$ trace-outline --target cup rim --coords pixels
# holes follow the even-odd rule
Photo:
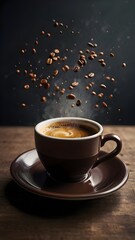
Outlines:
[[[101,124],[94,120],[89,119],[85,118],[77,117],[59,117],[55,118],[52,118],[44,120],[40,122],[35,125],[35,132],[42,136],[43,137],[50,139],[56,140],[71,141],[83,140],[96,138],[97,137],[101,135],[103,131],[103,128]],[[67,120],[75,120],[84,122],[91,123],[94,125],[96,125],[99,129],[100,130],[96,133],[92,135],[84,137],[72,138],[63,138],[50,136],[43,134],[38,130],[39,126],[50,123],[52,123],[60,121],[64,121]]]

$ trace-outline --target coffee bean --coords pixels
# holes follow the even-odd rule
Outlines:
[[[83,54],[83,51],[81,50],[78,52],[81,54]]]
[[[57,23],[56,21],[54,24],[55,27],[58,27],[59,25],[58,21]]]
[[[104,54],[105,53],[101,51],[100,53],[99,51],[99,55],[103,56]]]
[[[51,59],[53,58],[48,58],[46,62],[48,65],[51,65],[53,60]]]
[[[69,87],[70,90],[73,90],[74,87],[71,85]]]
[[[128,65],[126,63],[122,63],[122,67],[124,68]]]
[[[68,65],[64,65],[62,68],[63,71],[65,72],[69,70],[70,69]]]
[[[43,36],[45,33],[45,31],[42,30],[41,33]]]
[[[27,74],[29,72],[26,70],[24,70],[24,73]]]
[[[104,84],[100,84],[100,88],[101,87],[105,89],[106,89],[106,85]]]
[[[34,47],[32,50],[33,55],[34,54],[36,53],[36,49]]]
[[[60,89],[61,88],[57,85],[55,85],[55,91],[59,91]]]
[[[26,107],[26,104],[24,103],[21,104],[22,107]]]
[[[105,62],[101,62],[101,66],[104,67],[106,66],[106,63]]]
[[[54,52],[57,54],[60,52],[59,49],[55,49]]]
[[[97,57],[97,54],[95,53],[91,55],[95,58]]]
[[[43,85],[47,83],[47,79],[41,79],[40,83]]]
[[[115,55],[115,54],[111,52],[110,55],[112,57],[116,56]]]
[[[87,60],[85,59],[80,59],[78,62],[78,63],[81,67],[87,64]]]
[[[71,85],[74,87],[78,86],[79,84],[79,82],[74,81]]]
[[[68,97],[66,98],[71,99],[75,99],[77,97],[73,94],[70,94],[66,96]]]
[[[81,106],[82,103],[81,100],[77,100],[76,105],[77,106]]]
[[[92,72],[88,74],[89,79],[90,78],[92,78],[96,75]]]
[[[59,23],[59,26],[63,26],[64,25],[61,21],[61,23]]]
[[[109,98],[113,98],[113,94],[111,94],[110,93]]]
[[[55,57],[55,52],[50,52],[50,54],[49,54],[51,58]]]
[[[84,60],[78,60],[78,63],[81,68],[84,64]]]
[[[105,95],[103,93],[99,93],[98,96],[100,98],[101,98]]]
[[[85,55],[81,54],[80,56],[80,60],[85,60],[86,59]]]
[[[24,89],[28,90],[30,87],[27,83],[25,86],[24,84]]]
[[[17,69],[16,72],[19,73],[20,73],[20,69]]]
[[[86,53],[90,53],[90,50],[88,49],[86,49]]]
[[[100,106],[97,104],[96,103],[95,108],[98,108]]]
[[[93,60],[95,58],[92,53],[89,57],[90,60]]]
[[[56,57],[55,55],[52,59],[54,60],[52,61],[57,61],[58,59],[57,55]]]
[[[50,83],[46,82],[48,83],[44,84],[44,87],[47,89],[51,88],[50,87]]]
[[[97,95],[95,91],[92,91],[92,95]]]
[[[104,58],[100,59],[97,61],[101,63],[105,61],[106,60],[102,59]]]
[[[60,93],[63,94],[65,93],[65,88],[64,88],[60,90]]]
[[[25,53],[25,50],[23,49],[20,51],[23,53]]]
[[[57,76],[59,72],[58,70],[54,70],[53,72],[53,76]]]
[[[115,80],[112,76],[111,81],[114,82],[115,82]]]
[[[103,107],[107,108],[108,106],[106,102],[102,102]]]
[[[42,102],[46,102],[47,100],[48,99],[44,96],[42,96],[41,99]]]
[[[90,87],[88,85],[84,88],[87,90],[89,90]]]
[[[51,33],[47,33],[47,37],[51,37]]]
[[[110,80],[112,78],[110,76],[106,76],[105,78],[106,80]]]
[[[74,72],[78,72],[80,69],[80,67],[79,66],[75,66],[73,69]]]
[[[39,44],[38,40],[36,40],[35,43],[37,46]]]
[[[92,83],[89,83],[89,84],[90,89],[93,85]]]

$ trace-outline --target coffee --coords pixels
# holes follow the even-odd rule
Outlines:
[[[86,126],[70,122],[56,122],[51,124],[50,124],[46,126],[41,130],[44,135],[52,137],[61,138],[80,138],[90,136],[94,134],[96,134],[97,131],[93,128],[91,126],[91,128]]]

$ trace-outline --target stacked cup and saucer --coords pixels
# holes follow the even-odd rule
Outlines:
[[[126,182],[128,178],[128,171],[126,165],[116,156],[120,153],[122,146],[121,139],[115,134],[111,134],[103,135],[103,129],[102,125],[95,121],[89,119],[74,117],[62,117],[45,120],[39,123],[35,126],[35,144],[36,148],[23,153],[13,161],[10,168],[11,174],[15,181],[23,188],[35,194],[45,197],[67,200],[79,200],[94,199],[106,196],[121,188]],[[116,146],[112,151],[108,153],[100,149],[109,141],[114,141]]]

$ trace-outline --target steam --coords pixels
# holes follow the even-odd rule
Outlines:
[[[80,117],[93,118],[94,116],[94,111],[92,111],[92,107],[90,105],[88,108],[87,104],[89,103],[85,102],[82,107],[73,106],[75,107],[70,106],[73,104],[75,105],[75,101],[72,102],[72,104],[69,100],[65,100],[67,101],[61,99],[61,101],[57,102],[55,100],[51,100],[47,105],[44,110],[43,113],[42,118],[44,119],[58,117]],[[88,110],[89,107],[89,112]]]
[[[43,110],[42,118],[44,119],[58,117],[79,117],[90,118],[94,119],[94,118],[96,115],[95,108],[93,108],[93,96],[91,96],[91,94],[86,92],[85,87],[83,81],[83,79],[78,79],[74,78],[73,81],[79,81],[79,84],[76,89],[75,87],[73,92],[74,92],[76,96],[76,99],[71,100],[66,98],[67,94],[69,93],[68,86],[66,86],[66,91],[64,95],[60,95],[60,97],[58,98],[56,97],[52,98],[51,95],[48,101],[47,101]],[[78,106],[76,104],[77,100],[80,100],[81,104],[82,105]],[[68,85],[68,83],[65,83],[65,85]]]

